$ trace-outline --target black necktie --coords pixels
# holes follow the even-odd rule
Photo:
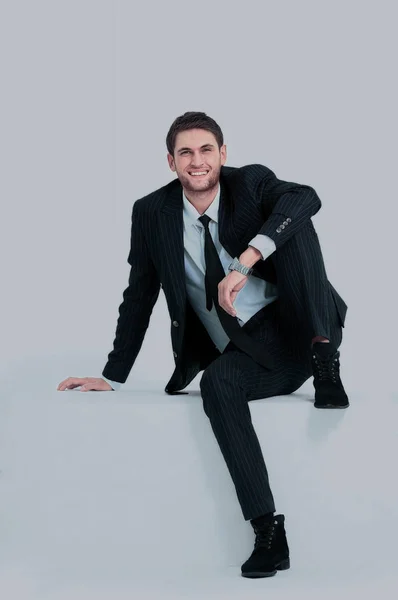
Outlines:
[[[210,216],[204,215],[197,219],[203,224],[205,231],[205,255],[206,271],[205,278],[206,300],[206,307],[210,312],[213,302],[222,326],[231,341],[244,352],[250,356],[259,364],[267,368],[273,368],[272,360],[265,348],[255,341],[241,328],[236,317],[234,317],[221,308],[218,302],[218,284],[226,276],[216,248],[212,239],[209,229]]]

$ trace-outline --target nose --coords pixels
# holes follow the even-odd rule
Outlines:
[[[197,168],[201,167],[204,163],[202,154],[199,152],[192,154],[191,165],[193,168]]]

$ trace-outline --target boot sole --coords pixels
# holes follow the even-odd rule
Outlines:
[[[345,409],[349,407],[349,403],[348,403],[345,405],[340,405],[342,406],[331,404],[318,404],[314,403],[314,407],[320,409]]]
[[[240,574],[244,577],[251,578],[261,578],[274,576],[277,572],[277,571],[288,570],[290,567],[290,560],[289,558],[276,565],[276,566],[274,571],[266,572],[257,571],[253,572],[248,572],[242,573]]]

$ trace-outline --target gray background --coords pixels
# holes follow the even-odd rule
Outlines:
[[[99,376],[112,346],[118,307],[127,284],[131,210],[135,200],[173,179],[166,160],[165,135],[174,118],[188,110],[202,110],[214,117],[223,129],[230,165],[265,163],[281,179],[313,185],[324,205],[314,219],[330,279],[349,306],[342,348],[342,374],[353,404],[345,417],[313,415],[310,383],[296,397],[255,403],[252,412],[273,473],[279,508],[290,517],[290,540],[303,564],[269,585],[298,585],[309,595],[316,577],[331,577],[320,557],[318,544],[330,549],[329,561],[339,560],[341,540],[351,531],[344,566],[366,546],[361,533],[383,513],[386,531],[397,530],[396,488],[388,477],[389,462],[396,451],[396,229],[396,19],[394,2],[208,2],[46,1],[0,2],[1,114],[1,346],[0,372],[3,400],[0,408],[1,494],[3,527],[0,550],[3,561],[0,582],[10,598],[87,597],[90,589],[101,599],[120,582],[119,598],[130,597],[133,565],[145,572],[148,537],[159,537],[166,573],[176,573],[171,585],[180,585],[173,561],[185,561],[184,573],[198,575],[195,569],[232,566],[229,596],[243,586],[236,574],[252,543],[251,533],[241,518],[231,484],[202,410],[196,378],[191,396],[173,400],[162,393],[173,368],[168,315],[162,293],[156,306],[144,344],[123,392],[107,395],[55,392],[59,382],[68,376]],[[370,548],[356,567],[368,589],[382,585],[370,576]],[[217,596],[218,569],[201,594]],[[194,550],[185,527],[195,513],[194,536],[200,536]],[[290,440],[283,461],[280,455],[281,431]],[[388,580],[388,551],[381,574]],[[149,584],[146,578],[139,593],[144,597]],[[311,536],[307,529],[309,512],[312,516]],[[193,588],[188,577],[183,595]]]

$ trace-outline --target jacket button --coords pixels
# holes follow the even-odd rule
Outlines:
[[[179,327],[179,325],[178,321],[173,321],[173,323],[172,323],[174,327]]]
[[[281,233],[281,230],[279,226],[276,230],[277,233]]]
[[[291,222],[291,218],[287,218],[286,220],[289,224]]]
[[[177,352],[173,351],[173,354],[176,359],[178,355],[177,356]]]

